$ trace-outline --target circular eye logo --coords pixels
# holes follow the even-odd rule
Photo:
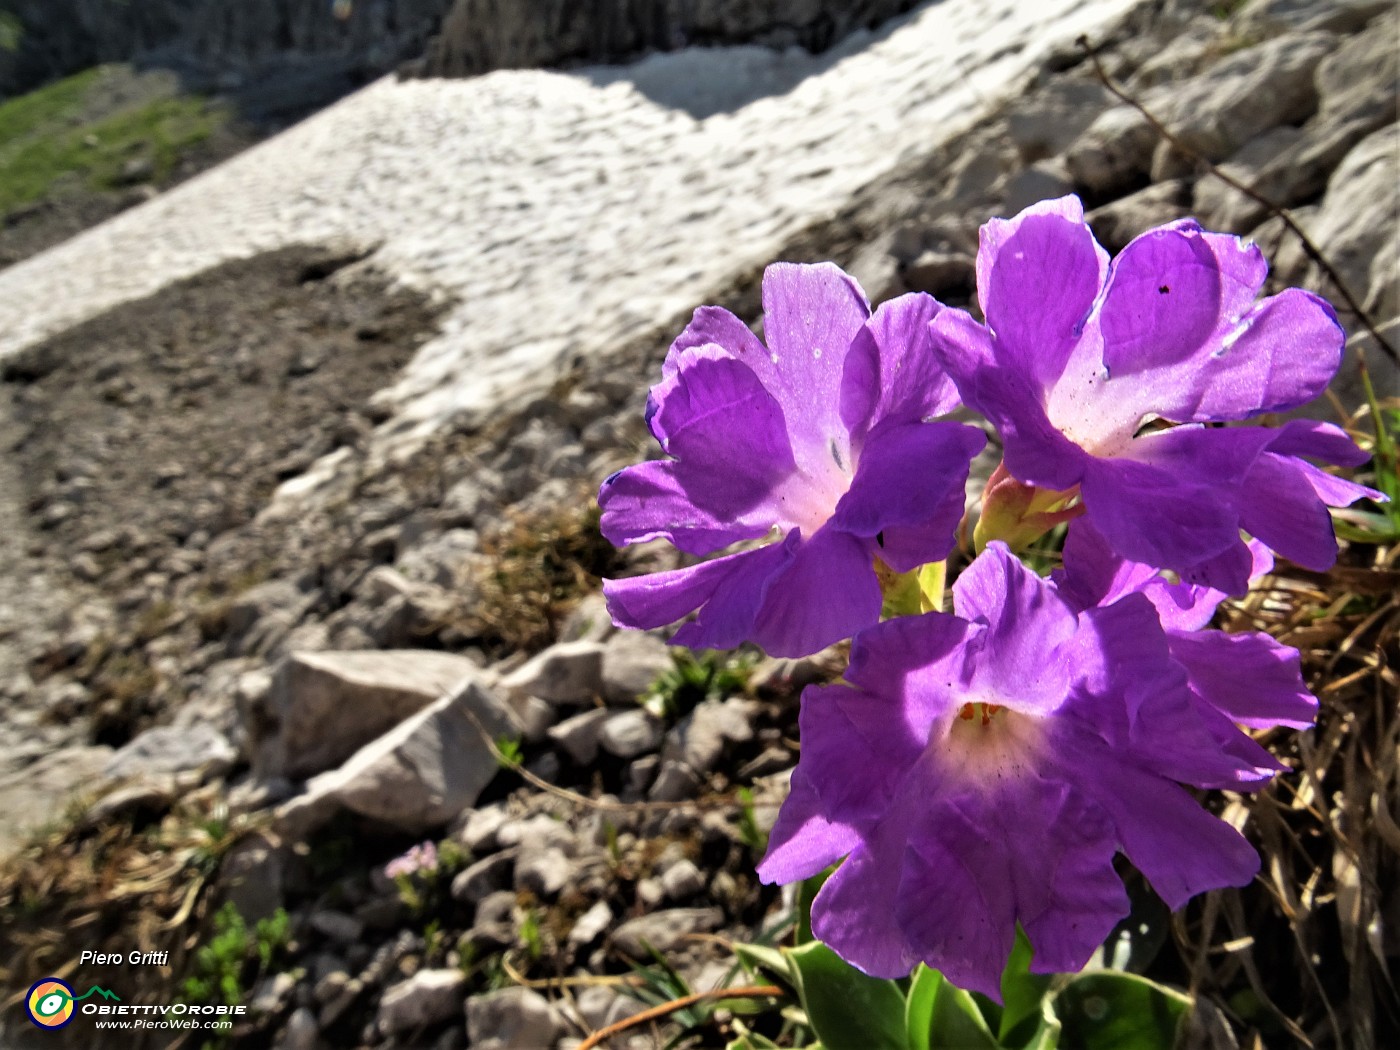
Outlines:
[[[45,978],[35,983],[30,989],[26,999],[26,1010],[31,1021],[42,1028],[61,1028],[71,1021],[75,1011],[73,989],[63,981],[55,978]]]

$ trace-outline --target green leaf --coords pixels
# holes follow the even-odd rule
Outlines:
[[[786,952],[800,978],[800,994],[811,1024],[826,1050],[910,1050],[906,1037],[904,995],[893,981],[870,977],[844,962],[827,945],[814,941]]]
[[[799,884],[796,907],[798,918],[796,937],[796,945],[803,945],[813,941],[810,916],[812,902],[829,876],[836,870],[834,865],[805,880]]]
[[[1054,999],[1054,1012],[1061,1022],[1064,1045],[1078,1050],[1172,1050],[1179,1025],[1191,1004],[1190,997],[1136,975],[1111,971],[1099,971],[1075,977]]]
[[[934,1050],[931,1045],[931,1036],[934,1008],[939,988],[945,982],[941,974],[920,963],[913,975],[907,997],[905,1017],[908,1042],[910,1050]]]
[[[726,1050],[780,1050],[779,1045],[771,1040],[757,1033],[746,1033],[727,1043]]]
[[[757,944],[739,943],[734,946],[734,953],[752,977],[766,979],[775,979],[795,989],[798,985],[789,958],[779,949]]]
[[[1022,929],[1018,925],[1013,949],[1002,977],[1001,986],[1004,1006],[998,1030],[999,1041],[1009,1046],[1020,1046],[1038,1030],[1046,1014],[1046,995],[1052,980],[1050,975],[1032,974],[1029,969],[1033,953],[1032,948]]]
[[[1000,1044],[988,1026],[973,996],[943,978],[938,985],[934,1001],[930,1027],[930,1045],[937,1050],[956,1047],[960,1050],[1000,1050]]]

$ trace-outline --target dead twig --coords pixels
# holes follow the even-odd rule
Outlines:
[[[577,1050],[593,1050],[605,1040],[640,1025],[668,1016],[672,1013],[702,1001],[718,999],[783,997],[786,993],[776,985],[749,985],[733,988],[714,989],[685,996],[663,1003],[617,1022],[595,1032],[578,1045]]]

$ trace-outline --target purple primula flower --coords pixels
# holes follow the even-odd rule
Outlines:
[[[943,307],[926,294],[905,295],[882,305],[872,314],[858,283],[830,263],[770,265],[762,281],[767,347],[734,315],[720,308],[701,308],[671,349],[647,405],[647,424],[670,458],[632,466],[606,479],[599,496],[602,534],[618,546],[663,537],[688,554],[702,554],[778,533],[774,543],[681,569],[603,584],[610,611],[619,627],[656,628],[700,611],[672,640],[682,646],[728,648],[750,640],[776,656],[807,655],[879,621],[882,599],[876,562],[901,573],[947,556],[954,542],[970,460],[986,441],[980,430],[949,421],[925,422],[960,405],[955,391],[929,352],[929,324]]]
[[[1205,586],[1168,580],[1154,567],[1122,560],[1089,521],[1080,519],[1070,527],[1064,550],[1064,569],[1053,574],[1060,595],[1078,610],[1111,604],[1130,594],[1144,594],[1156,609],[1172,659],[1185,669],[1192,695],[1219,712],[1226,720],[1253,728],[1284,726],[1301,729],[1313,726],[1319,704],[1302,679],[1299,652],[1261,632],[1230,633],[1205,629],[1219,604],[1227,597],[1223,592]],[[1272,570],[1275,561],[1266,547],[1257,540],[1250,543],[1251,584]]]
[[[1205,811],[1181,785],[1254,789],[1277,768],[1242,732],[1202,712],[1146,594],[1124,594],[1108,606],[1078,609],[994,541],[953,584],[955,613],[892,619],[856,637],[846,684],[806,690],[800,716],[802,753],[759,872],[765,882],[788,882],[811,876],[849,853],[812,904],[813,932],[850,962],[873,975],[899,978],[924,961],[959,985],[999,999],[999,981],[1020,923],[1032,944],[1035,972],[1077,972],[1130,907],[1112,860],[1124,852],[1173,910],[1202,890],[1245,884],[1258,869],[1258,855],[1235,829]]]
[[[960,311],[944,310],[933,320],[934,346],[966,403],[991,419],[1005,442],[1005,466],[1016,479],[1039,488],[1080,495],[1086,514],[1115,551],[1131,560],[1172,570],[1235,594],[1246,590],[1251,558],[1239,534],[1242,527],[1304,567],[1323,571],[1336,560],[1336,543],[1327,509],[1378,493],[1327,475],[1298,457],[1309,456],[1340,465],[1357,465],[1367,457],[1335,426],[1299,421],[1281,428],[1205,426],[1298,407],[1320,394],[1340,365],[1345,336],[1327,302],[1298,288],[1256,302],[1268,269],[1260,249],[1235,237],[1205,232],[1189,219],[1152,229],[1132,241],[1112,262],[1092,236],[1077,197],[1066,197],[1033,205],[1011,220],[992,220],[982,230],[976,277],[985,327]],[[1164,429],[1145,426],[1159,419],[1185,425]]]

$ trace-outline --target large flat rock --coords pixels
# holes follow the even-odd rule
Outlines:
[[[360,748],[423,709],[458,690],[467,681],[482,675],[480,670],[469,658],[437,651],[387,650],[343,652],[296,652],[287,657],[278,668],[270,690],[254,712],[245,715],[255,772],[262,777],[280,776],[298,780],[339,766]]]

